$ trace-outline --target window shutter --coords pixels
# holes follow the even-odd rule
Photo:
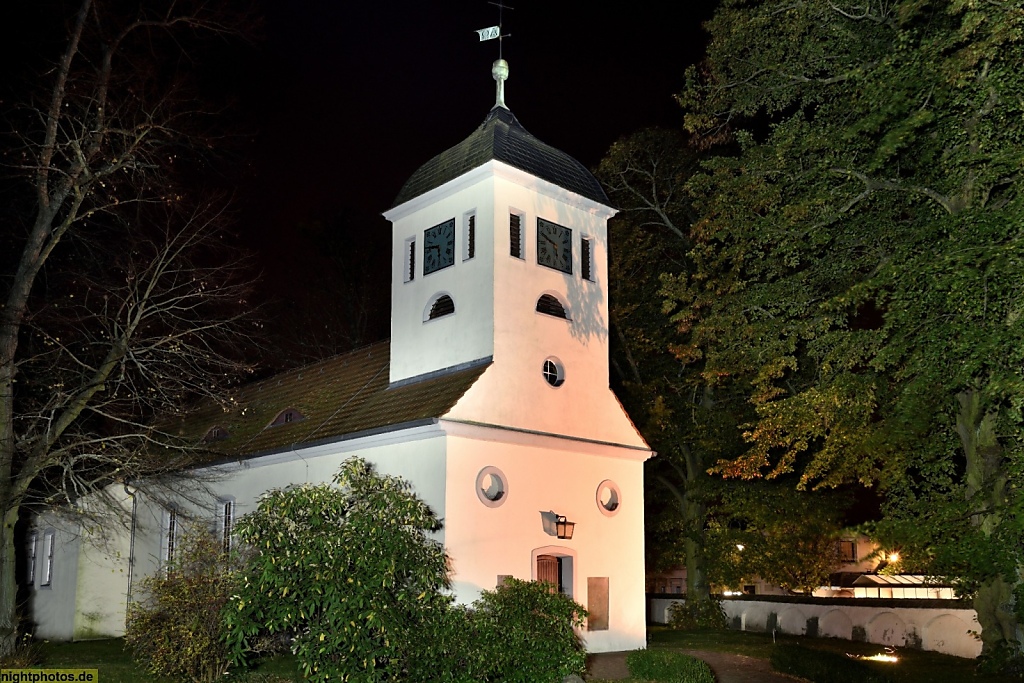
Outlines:
[[[521,218],[518,214],[510,214],[510,255],[517,258],[523,258],[522,245]]]
[[[411,240],[409,243],[409,250],[408,261],[409,267],[407,275],[407,281],[411,281],[414,280],[415,274],[415,240]]]
[[[591,270],[592,250],[591,240],[584,237],[581,240],[581,274],[583,279],[590,281],[593,279]]]

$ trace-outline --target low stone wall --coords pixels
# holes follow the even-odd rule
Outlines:
[[[981,651],[981,642],[972,632],[981,633],[976,613],[966,602],[954,600],[885,599],[849,598],[812,598],[785,596],[741,596],[723,599],[723,606],[732,628],[740,630],[781,633],[862,641],[897,647],[911,647],[969,658],[977,657]],[[667,623],[670,605],[683,600],[667,595],[649,597],[649,620],[654,623]]]

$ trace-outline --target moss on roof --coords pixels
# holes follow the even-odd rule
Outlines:
[[[419,168],[403,186],[392,206],[397,206],[446,183],[491,160],[498,160],[587,198],[608,206],[609,200],[597,180],[582,164],[567,154],[542,142],[526,131],[511,112],[504,107],[496,106],[489,113],[482,124],[465,140],[436,156]]]
[[[204,405],[184,420],[178,428],[179,435],[200,440],[216,426],[227,431],[227,437],[207,444],[210,460],[247,457],[293,447],[340,439],[346,436],[440,417],[448,411],[482,374],[488,365],[485,361],[463,369],[433,374],[416,381],[389,387],[390,343],[382,342],[241,387],[232,394],[228,410],[214,405]],[[303,418],[272,427],[273,420],[286,409],[297,410]]]

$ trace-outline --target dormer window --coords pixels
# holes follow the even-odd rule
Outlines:
[[[455,306],[452,297],[446,294],[440,294],[429,306],[429,310],[425,320],[431,320],[455,313]]]
[[[229,434],[226,428],[218,425],[211,428],[204,437],[203,442],[206,443],[210,443],[223,440],[228,438]]]
[[[536,306],[536,311],[543,314],[568,320],[568,316],[562,303],[555,297],[549,294],[543,294],[538,300]]]
[[[304,420],[306,418],[299,411],[293,408],[289,408],[278,414],[278,415],[272,422],[270,426],[273,427],[287,424]]]

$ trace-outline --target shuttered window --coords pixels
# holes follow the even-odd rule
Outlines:
[[[510,255],[517,258],[523,259],[522,221],[520,215],[512,213],[510,216]]]
[[[464,254],[463,259],[468,260],[475,257],[475,214],[470,213],[466,215],[464,235]]]
[[[592,281],[592,243],[590,239],[586,237],[581,237],[581,275],[584,280]]]
[[[416,244],[414,238],[410,238],[405,241],[404,264],[404,282],[412,282],[415,278],[415,256]]]

